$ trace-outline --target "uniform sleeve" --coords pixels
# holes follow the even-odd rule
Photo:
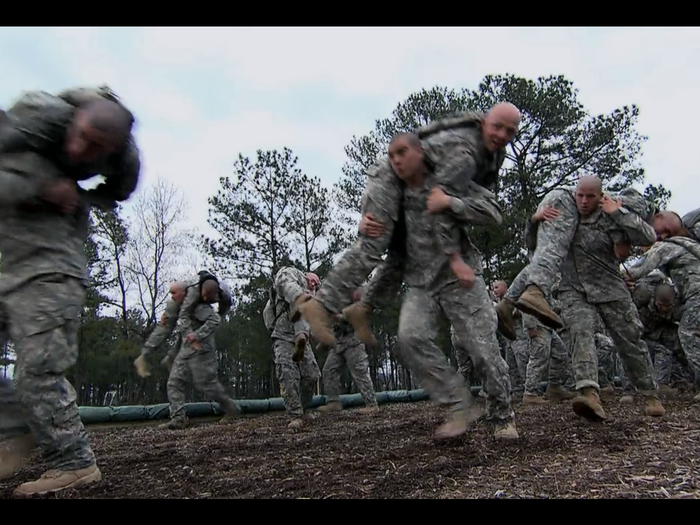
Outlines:
[[[666,265],[684,253],[684,247],[667,242],[657,242],[643,255],[638,263],[623,270],[632,280],[638,280],[648,275],[653,271]]]
[[[37,170],[29,169],[32,153],[3,154],[0,170],[0,206],[7,207],[27,205],[49,205],[41,197],[45,184],[52,179]]]
[[[219,326],[221,322],[221,318],[216,311],[212,308],[210,308],[210,314],[202,326],[193,332],[197,340],[202,341],[213,334]]]
[[[294,303],[298,297],[307,291],[306,288],[305,278],[301,272],[294,268],[286,267],[279,271],[275,279],[275,293],[290,305]]]
[[[503,220],[502,212],[495,195],[487,189],[481,187],[471,181],[468,182],[469,192],[463,196],[450,196],[450,212],[458,221],[470,224],[487,226],[490,225],[501,225]]]
[[[200,293],[198,284],[188,287],[186,295],[180,308],[179,317],[177,323],[177,329],[180,335],[184,338],[191,332],[191,327],[195,308],[199,302],[200,298]]]
[[[652,226],[646,222],[637,214],[630,211],[623,207],[610,214],[610,218],[622,229],[629,238],[632,245],[637,246],[651,246],[656,240],[656,234]]]

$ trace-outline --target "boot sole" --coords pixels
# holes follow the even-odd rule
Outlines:
[[[595,412],[585,401],[579,400],[574,400],[572,404],[574,412],[579,416],[591,421],[595,422],[599,422],[604,420],[607,418],[602,417]]]
[[[549,328],[556,330],[559,329],[564,328],[564,324],[560,317],[553,312],[547,313],[526,302],[520,300],[515,303],[515,307],[521,311],[538,319],[543,324]]]
[[[55,493],[69,489],[78,488],[93,483],[98,482],[102,480],[102,475],[100,470],[97,471],[87,476],[85,476],[66,486],[51,490],[40,491],[27,493],[21,492],[17,489],[13,492],[13,496],[18,497],[27,497],[37,495],[43,495]]]

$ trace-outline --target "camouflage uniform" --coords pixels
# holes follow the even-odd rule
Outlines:
[[[78,189],[86,203],[109,210],[114,208],[117,202],[125,201],[137,187],[140,173],[140,153],[132,135],[123,150],[101,162],[91,165],[76,167],[63,165],[62,147],[67,129],[71,123],[79,106],[91,100],[102,98],[120,103],[118,97],[107,88],[101,88],[80,88],[63,91],[56,96],[40,91],[27,92],[6,112],[10,125],[0,127],[0,153],[31,150],[56,162],[58,167],[64,171],[64,175],[76,181],[89,179],[99,174],[106,180],[91,190]]]
[[[194,305],[191,309],[181,308],[176,326],[180,343],[177,354],[171,368],[167,384],[167,393],[170,404],[170,421],[160,426],[162,428],[183,428],[187,423],[187,417],[184,409],[185,401],[185,389],[190,382],[209,399],[218,402],[229,420],[237,414],[235,402],[228,396],[224,387],[218,379],[218,360],[215,342],[215,334],[221,322],[221,317],[210,304],[204,303],[201,299],[199,281],[188,286],[183,306],[187,303]],[[185,339],[191,332],[202,349],[197,349]]]
[[[378,405],[373,384],[370,376],[368,356],[364,345],[354,336],[352,328],[346,321],[340,320],[335,325],[336,342],[327,356],[322,373],[324,388],[330,410],[318,409],[322,412],[329,411],[343,407],[339,402],[341,375],[343,367],[347,368],[364,401],[367,408],[376,408]]]
[[[362,200],[362,215],[370,213],[385,226],[383,235],[377,239],[361,236],[331,270],[316,297],[317,301],[330,313],[338,313],[349,304],[351,292],[360,287],[375,267],[382,265],[382,255],[389,250],[388,260],[383,265],[386,269],[379,272],[374,284],[366,289],[363,298],[363,304],[376,306],[376,290],[381,290],[379,297],[388,297],[384,289],[398,290],[404,268],[401,262],[404,257],[405,223],[401,206],[404,184],[394,173],[386,156],[368,171],[368,181]],[[419,129],[417,133],[421,137],[427,164],[434,170],[438,185],[448,194],[462,198],[476,191],[475,184],[486,187],[495,183],[498,171],[505,158],[505,152],[490,153],[485,148],[481,134],[481,114],[466,114],[465,116],[438,121]],[[460,240],[458,233],[454,228],[455,218],[444,213],[423,218],[431,223],[443,254],[459,253]],[[466,200],[457,203],[459,209],[451,210],[460,215],[483,216],[484,210],[479,205],[482,199],[474,199],[475,210],[470,210]]]
[[[36,482],[27,483],[16,489],[22,494],[60,489],[76,481],[89,482],[101,479],[78,409],[76,392],[66,378],[66,371],[75,364],[78,356],[78,329],[87,283],[87,262],[84,244],[87,240],[88,208],[82,205],[73,215],[61,214],[38,196],[45,184],[63,177],[63,173],[55,164],[33,152],[0,155],[0,302],[7,317],[9,335],[14,344],[16,355],[14,382],[23,410],[25,420],[50,469],[62,472],[58,476],[48,473]],[[0,410],[3,420],[16,411],[5,405]],[[0,453],[0,465],[14,455],[3,449]]]
[[[516,339],[508,344],[505,348],[506,355],[505,359],[509,368],[509,375],[511,383],[511,391],[513,396],[520,397],[524,394],[528,357],[528,348],[529,338],[526,333],[523,326],[523,314],[517,310],[514,314],[516,325]]]
[[[700,245],[694,240],[684,237],[673,237],[666,240],[657,242],[644,254],[640,262],[634,266],[625,269],[633,280],[639,279],[657,269],[670,276],[676,286],[683,309],[678,329],[678,336],[694,376],[696,388],[700,387],[700,336],[697,328],[700,324]]]
[[[181,303],[169,299],[160,321],[143,346],[141,352],[141,356],[147,356],[151,353],[159,348],[171,336],[174,331],[178,320]],[[181,343],[179,335],[176,343],[168,352],[162,362],[170,367],[176,357]]]
[[[289,320],[292,316],[290,307],[303,293],[310,293],[306,276],[303,272],[292,267],[284,267],[275,275],[274,284],[277,299],[276,310],[276,320],[271,337],[273,342],[275,369],[287,413],[292,417],[293,426],[298,426],[313,398],[314,392],[321,373],[309,341],[309,325],[303,320],[293,323]],[[297,363],[292,360],[296,338],[303,334],[307,339],[303,352],[303,359]]]
[[[598,363],[598,383],[601,390],[609,387],[614,387],[614,378],[617,374],[616,359],[617,353],[613,342],[604,329],[602,330],[597,330],[594,335],[594,341]]]
[[[582,391],[584,399],[574,402],[583,412],[589,401],[596,404],[596,414],[600,417],[605,417],[598,403],[598,365],[594,339],[596,315],[600,315],[620,355],[625,368],[633,384],[647,396],[647,411],[652,415],[660,405],[656,397],[657,386],[653,376],[653,368],[647,347],[641,338],[642,326],[630,293],[619,271],[619,261],[614,250],[614,244],[628,242],[634,245],[651,245],[655,240],[655,231],[637,215],[623,207],[609,215],[599,209],[587,217],[581,217],[568,254],[562,268],[562,279],[559,292],[562,315],[570,331],[573,347],[573,364],[576,381],[576,389]]]
[[[460,287],[449,265],[450,259],[436,240],[429,222],[425,221],[427,196],[434,184],[435,176],[428,174],[422,189],[404,189],[403,206],[405,212],[407,257],[404,278],[409,287],[400,314],[398,334],[400,353],[419,383],[435,403],[448,407],[459,428],[470,418],[472,398],[462,377],[449,366],[444,354],[435,342],[440,313],[444,313],[454,328],[456,338],[469,353],[477,368],[485,377],[488,417],[497,424],[497,435],[512,437],[517,434],[512,423],[514,416],[510,403],[510,383],[507,373],[507,365],[500,355],[496,335],[496,317],[487,288],[482,276],[483,272],[479,254],[468,239],[464,237],[462,257],[475,273],[477,280],[471,289]],[[500,210],[493,195],[491,208],[492,222],[497,223],[501,220]]]
[[[528,360],[526,364],[524,395],[529,396],[538,396],[540,392],[539,383],[547,377],[548,388],[556,386],[563,387],[566,382],[566,375],[568,360],[568,353],[561,339],[556,333],[542,324],[533,316],[523,314],[523,329],[528,340]]]

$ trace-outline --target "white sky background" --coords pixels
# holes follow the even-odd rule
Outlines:
[[[532,78],[563,73],[580,90],[580,100],[591,113],[606,113],[626,104],[637,104],[642,109],[638,130],[649,137],[642,158],[649,182],[662,183],[674,193],[670,208],[682,214],[700,206],[700,183],[696,175],[696,123],[700,121],[700,110],[694,101],[700,80],[700,30],[691,28],[266,28],[10,28],[0,30],[0,107],[7,107],[25,90],[41,89],[51,92],[78,86],[108,84],[138,117],[137,138],[143,154],[142,188],[161,176],[181,188],[189,204],[189,225],[207,233],[207,198],[217,192],[220,177],[232,174],[232,165],[239,152],[254,157],[256,150],[291,148],[299,158],[299,168],[330,187],[340,176],[345,157],[344,148],[354,136],[371,132],[376,119],[388,117],[397,104],[415,91],[436,86],[476,88],[483,75],[510,73]]]

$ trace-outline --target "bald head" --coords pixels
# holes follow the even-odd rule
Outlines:
[[[594,212],[599,209],[601,199],[603,195],[602,188],[602,180],[596,176],[585,176],[580,178],[575,191],[575,198],[577,207],[580,214],[584,217],[590,215]]]
[[[186,292],[187,285],[183,282],[173,282],[170,286],[170,292],[172,300],[180,304],[184,299]]]
[[[219,286],[218,282],[212,279],[208,279],[202,283],[201,288],[201,297],[204,302],[209,304],[214,303],[218,301]]]
[[[507,291],[507,283],[502,280],[494,282],[492,288],[494,293],[500,300],[506,295]]]
[[[521,118],[521,114],[517,107],[512,104],[507,102],[495,104],[487,113],[482,123],[482,136],[486,149],[490,151],[495,151],[506,147],[515,137],[518,131]]]
[[[388,153],[389,161],[394,171],[399,178],[405,182],[410,182],[415,180],[425,169],[424,154],[421,142],[419,136],[414,133],[401,133],[393,137],[388,148]]]
[[[320,279],[317,274],[316,274],[312,272],[308,272],[306,275],[307,282],[309,290],[314,291],[318,290],[320,287]]]
[[[656,233],[657,240],[663,240],[669,237],[680,236],[686,234],[686,230],[681,218],[677,213],[669,211],[663,211],[655,214],[652,220],[652,225]]]

